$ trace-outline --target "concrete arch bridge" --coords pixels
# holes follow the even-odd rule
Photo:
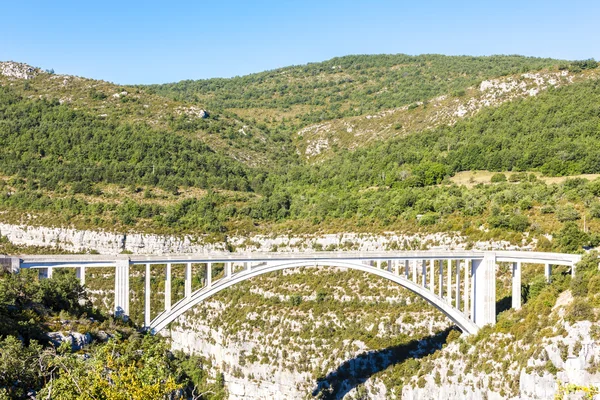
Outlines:
[[[521,275],[522,265],[528,263],[545,265],[546,280],[550,280],[552,265],[564,265],[570,268],[571,274],[575,274],[575,266],[582,256],[567,254],[512,251],[484,252],[480,251],[392,251],[388,252],[325,252],[303,253],[233,253],[214,255],[176,255],[146,256],[124,255],[108,256],[98,255],[0,256],[0,263],[15,272],[23,268],[38,269],[41,278],[51,278],[54,268],[75,268],[80,281],[85,284],[86,268],[115,267],[114,311],[116,315],[129,315],[130,291],[129,284],[131,266],[145,265],[144,319],[146,328],[155,333],[159,332],[185,312],[206,299],[233,285],[263,274],[293,268],[312,266],[326,266],[347,268],[373,274],[394,282],[420,296],[443,313],[464,332],[472,334],[485,325],[496,323],[496,278],[497,262],[507,262],[512,264],[512,308],[521,308]],[[158,310],[158,315],[151,319],[151,268],[164,267],[165,291],[164,310]],[[172,272],[175,267],[184,267],[184,297],[176,302],[172,301]],[[192,276],[202,275],[200,287],[192,288]]]

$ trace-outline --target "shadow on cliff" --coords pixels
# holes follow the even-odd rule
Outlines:
[[[406,361],[410,359],[420,359],[442,348],[446,341],[449,333],[456,328],[449,328],[437,334],[403,344],[366,352],[346,361],[324,378],[319,379],[315,388],[312,393],[313,397],[330,400],[342,398],[353,389],[367,381],[371,376],[392,366]]]

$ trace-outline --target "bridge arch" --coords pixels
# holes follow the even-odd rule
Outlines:
[[[181,300],[152,320],[148,327],[153,333],[157,333],[164,329],[172,322],[187,311],[212,296],[236,284],[264,274],[288,269],[304,267],[317,267],[321,266],[346,268],[366,272],[387,279],[407,289],[421,297],[444,314],[460,328],[464,333],[475,334],[478,330],[478,326],[468,316],[428,289],[404,277],[385,270],[361,263],[359,260],[348,261],[344,260],[314,260],[304,261],[297,262],[289,261],[272,262],[265,265],[257,266],[249,270],[236,273],[227,278],[223,278],[215,282],[209,287],[205,287],[197,290],[188,297]]]

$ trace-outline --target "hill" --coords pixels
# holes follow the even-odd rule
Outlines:
[[[223,96],[246,81],[267,89],[285,72],[295,79],[303,76],[313,83],[338,73],[337,64],[374,84],[396,79],[401,60],[418,73],[400,85],[418,86],[409,96],[398,88],[377,107],[390,106],[453,90],[432,100],[382,112],[380,118],[347,117],[330,123],[335,137],[337,126],[353,122],[357,132],[367,131],[376,124],[393,125],[371,139],[363,135],[346,137],[317,163],[305,163],[293,149],[292,142],[303,143],[293,131],[265,126],[259,129],[273,140],[260,140],[263,162],[250,162],[259,148],[246,148],[249,138],[233,138],[231,146],[211,142],[209,130],[242,121],[229,110],[208,110],[213,117],[167,117],[180,107],[205,107],[162,97],[157,92],[169,94],[172,86],[123,88],[107,83],[28,70],[30,80],[6,75],[0,82],[0,174],[0,204],[3,221],[117,230],[221,235],[232,233],[367,231],[462,230],[475,240],[484,232],[476,228],[483,224],[493,237],[519,241],[520,232],[558,235],[563,226],[552,218],[554,212],[574,211],[559,222],[587,220],[589,228],[597,226],[597,204],[585,193],[597,193],[596,182],[573,180],[549,185],[528,174],[571,175],[600,173],[597,105],[600,98],[596,62],[569,62],[511,56],[481,57],[402,56],[354,56],[303,67],[294,67],[227,81],[222,90],[210,89]],[[510,176],[512,182],[470,187],[453,186],[448,178],[459,171],[481,170],[527,172]],[[354,95],[334,101],[350,104],[357,98],[367,96],[355,81],[339,84]],[[268,103],[266,93],[249,98],[248,107],[279,107],[279,103]],[[298,93],[320,93],[306,102],[316,101],[325,86],[315,86],[310,90],[298,86]],[[580,234],[578,245],[596,243],[596,238]],[[483,78],[490,78],[473,88],[469,86]],[[505,75],[530,68],[537,70]],[[403,124],[398,130],[394,125],[399,119]],[[103,109],[107,117],[96,114]]]

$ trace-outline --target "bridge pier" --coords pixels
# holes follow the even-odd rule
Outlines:
[[[172,277],[171,273],[172,271],[172,267],[171,263],[167,263],[166,265],[165,276],[165,286],[164,293],[165,297],[164,302],[165,306],[165,310],[170,310],[171,308],[171,302],[172,294],[171,296],[172,284]]]
[[[446,294],[447,300],[451,305],[452,303],[452,260],[449,259],[447,262],[447,279]]]
[[[85,278],[86,268],[85,266],[81,266],[76,268],[76,276],[80,281],[80,283],[83,287],[85,284]]]
[[[151,321],[151,265],[148,263],[146,263],[145,268],[145,295],[144,312],[144,316],[145,326],[149,328]]]
[[[546,262],[544,270],[545,274],[545,278],[547,283],[550,283],[551,279],[551,264],[547,263]]]
[[[205,279],[206,283],[206,287],[209,288],[212,286],[212,263],[208,262],[207,264],[206,262],[206,275]]]
[[[473,288],[474,292],[473,303],[473,313],[472,318],[476,325],[480,327],[490,324],[495,324],[496,320],[496,281],[495,277],[496,263],[496,259],[494,253],[486,253],[483,259],[476,259],[472,260],[473,280]]]
[[[444,260],[440,260],[438,261],[439,265],[439,269],[438,271],[439,279],[438,296],[443,299],[444,287],[443,275],[444,265]]]
[[[116,317],[129,316],[129,264],[130,262],[128,258],[123,259],[117,259],[115,267],[115,292],[114,311]]]
[[[469,299],[470,294],[471,296],[470,281],[470,275],[469,271],[470,271],[472,267],[470,265],[469,260],[465,260],[464,277],[464,286],[465,284],[464,293],[464,313],[472,316]]]
[[[435,261],[436,260],[432,259],[430,261],[430,281],[429,285],[430,285],[429,289],[434,293],[435,293],[435,276],[434,272],[435,268]]]
[[[192,264],[193,263],[189,262],[186,264],[185,275],[185,297],[188,298],[191,296],[192,290]]]
[[[461,306],[460,301],[461,294],[460,293],[460,280],[461,260],[457,260],[456,262],[455,277],[455,307],[460,310]]]
[[[521,288],[522,283],[521,280],[521,268],[522,270],[521,262],[513,262],[512,265],[512,308],[517,310],[521,308],[521,297],[522,299]]]
[[[0,255],[0,269],[2,269],[8,272],[13,273],[18,273],[21,267],[20,264],[21,264],[21,260],[17,257],[13,257]]]

